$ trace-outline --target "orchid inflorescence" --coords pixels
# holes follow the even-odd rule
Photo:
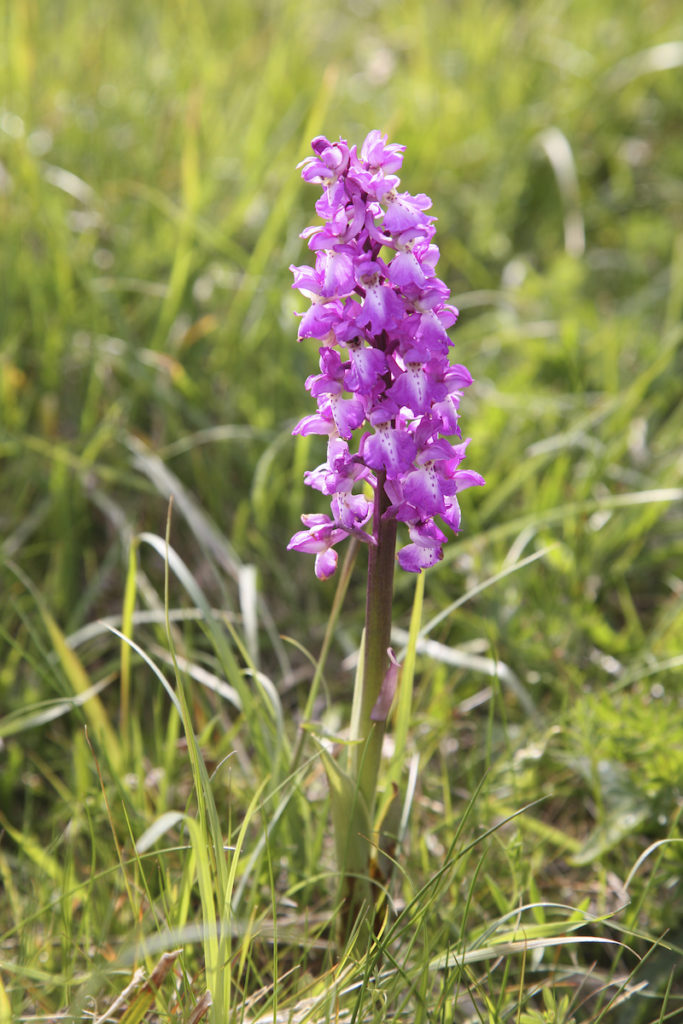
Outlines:
[[[463,389],[473,382],[467,367],[450,363],[448,330],[456,321],[459,311],[447,302],[451,291],[434,273],[439,256],[429,197],[398,192],[404,145],[387,144],[387,137],[376,130],[369,133],[360,149],[319,136],[311,142],[314,155],[301,162],[303,179],[324,187],[315,211],[326,223],[308,228],[301,234],[315,254],[315,266],[292,266],[295,288],[312,301],[299,324],[298,337],[319,339],[320,372],[307,378],[306,388],[317,401],[317,411],[301,419],[292,433],[327,435],[327,461],[305,475],[305,482],[331,498],[331,514],[303,514],[304,530],[295,534],[287,547],[316,554],[315,572],[320,579],[333,575],[337,564],[336,544],[351,534],[370,544],[376,543],[377,525],[372,523],[374,503],[368,494],[382,487],[386,498],[384,515],[407,525],[411,542],[399,550],[398,561],[403,570],[418,572],[442,559],[446,537],[436,518],[457,532],[461,526],[457,492],[485,482],[478,472],[460,469],[469,440],[461,440],[458,408]],[[356,445],[350,446],[355,431],[361,431]]]

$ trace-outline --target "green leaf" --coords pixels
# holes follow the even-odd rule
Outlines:
[[[365,876],[367,872],[370,848],[371,827],[366,803],[356,783],[336,762],[318,740],[314,737],[318,745],[330,788],[330,798],[335,838],[337,863],[340,874],[347,875]]]

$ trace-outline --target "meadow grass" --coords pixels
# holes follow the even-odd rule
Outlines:
[[[683,258],[682,21],[674,1],[385,3],[381,0],[116,4],[5,0],[0,35],[0,509],[3,594],[0,630],[0,1022],[49,1020],[380,1021],[648,1022],[682,1019],[683,542],[682,367]],[[337,891],[325,775],[312,731],[343,741],[362,622],[364,559],[360,553],[345,594],[315,580],[310,558],[284,550],[312,496],[304,495],[303,470],[317,461],[316,439],[291,437],[291,427],[311,406],[302,381],[316,367],[316,346],[297,343],[289,264],[302,262],[313,198],[294,170],[315,133],[359,141],[375,126],[407,146],[402,185],[433,196],[442,255],[439,269],[461,311],[454,351],[476,378],[461,407],[470,463],[488,482],[463,496],[463,532],[427,577],[422,614],[414,617],[415,579],[396,579],[395,648],[415,639],[415,690],[385,748],[384,779],[397,785],[390,918],[376,945],[363,954],[335,947]]]

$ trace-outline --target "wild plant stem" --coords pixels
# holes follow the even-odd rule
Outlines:
[[[361,684],[362,690],[358,737],[362,741],[356,746],[354,762],[354,776],[365,800],[371,822],[373,817],[385,721],[372,721],[372,716],[389,663],[387,652],[390,640],[393,597],[393,582],[397,526],[396,520],[382,518],[390,503],[384,491],[385,472],[378,475],[375,497],[374,517],[376,545],[370,545],[366,605],[364,663]]]

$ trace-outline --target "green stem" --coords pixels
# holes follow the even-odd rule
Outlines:
[[[371,719],[388,666],[387,648],[390,642],[393,596],[393,583],[397,525],[396,520],[382,518],[390,503],[384,489],[385,474],[383,470],[378,476],[375,498],[374,518],[376,545],[370,545],[366,604],[364,661],[361,684],[362,690],[357,739],[361,741],[355,748],[354,775],[365,800],[371,823],[373,818],[385,723]]]

